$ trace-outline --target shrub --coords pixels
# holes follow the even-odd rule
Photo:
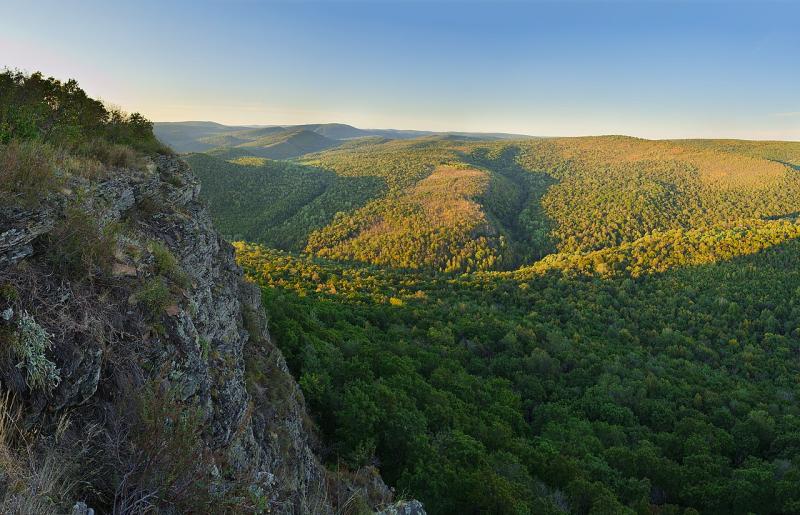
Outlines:
[[[113,143],[129,146],[140,152],[148,154],[168,154],[172,153],[171,149],[156,139],[153,133],[153,124],[139,113],[128,114],[118,109],[114,108],[108,111],[106,129],[106,138]]]
[[[0,73],[0,144],[9,143],[15,139],[27,141],[36,140],[51,144],[77,154],[96,158],[109,166],[132,166],[138,162],[138,154],[172,153],[170,149],[159,142],[153,133],[153,124],[139,113],[128,114],[116,108],[108,108],[101,102],[88,97],[74,79],[63,82],[51,77],[46,78],[39,72],[28,75],[18,71],[5,70]]]
[[[30,389],[39,389],[49,392],[60,384],[60,370],[45,356],[45,352],[52,348],[52,336],[24,310],[20,317],[15,338],[12,338],[12,351],[23,360],[16,367],[27,371],[26,381]]]
[[[143,168],[146,162],[131,148],[127,146],[113,143],[100,139],[96,139],[82,145],[77,151],[79,154],[93,158],[107,166],[112,167],[124,167]]]
[[[146,281],[142,287],[132,297],[133,302],[143,307],[152,319],[158,318],[161,314],[171,303],[173,299],[170,291],[163,277],[157,276]]]
[[[158,202],[155,198],[148,196],[143,196],[137,203],[137,207],[140,218],[150,218],[163,210],[164,206]]]
[[[168,248],[163,243],[156,241],[152,241],[149,246],[149,250],[153,255],[157,272],[163,275],[170,275],[175,271],[178,265],[177,260]]]
[[[4,283],[0,284],[0,300],[8,302],[13,302],[19,298],[19,292],[13,284],[9,282]]]
[[[203,360],[208,360],[210,354],[211,348],[211,344],[207,338],[201,337],[199,339],[199,343],[201,350],[201,355]]]
[[[203,424],[201,409],[181,403],[173,390],[164,387],[157,382],[144,384],[137,396],[130,436],[131,447],[121,453],[128,462],[121,467],[127,474],[118,481],[115,497],[114,513],[135,513],[155,511],[160,504],[171,505],[182,513],[208,513],[212,502],[209,483],[212,458],[201,437]]]
[[[101,229],[95,219],[89,214],[77,207],[72,206],[66,209],[64,218],[48,235],[48,258],[55,268],[74,279],[89,279],[108,273],[114,258],[118,226],[111,224]]]
[[[157,273],[172,280],[175,284],[181,288],[186,288],[189,284],[189,278],[179,265],[177,258],[172,253],[162,242],[154,241],[149,244],[149,251],[153,254],[155,267]]]

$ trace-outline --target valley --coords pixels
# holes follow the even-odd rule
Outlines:
[[[800,143],[715,140],[648,140],[619,136],[498,140],[428,135],[411,139],[356,138],[344,145],[282,161],[195,154],[186,156],[200,178],[213,215],[235,241],[238,262],[263,291],[271,329],[305,395],[319,429],[331,447],[330,458],[353,467],[375,461],[390,484],[422,500],[430,513],[792,513],[800,508],[795,486],[800,479],[795,442],[800,434],[797,382],[800,326],[798,225],[793,214],[800,210]],[[269,223],[254,223],[257,209],[269,210]],[[247,204],[232,206],[243,193],[241,180],[247,180]],[[290,240],[275,235],[276,227],[295,235]]]
[[[800,210],[800,178],[795,168],[800,160],[800,145],[795,143],[706,141],[652,141],[618,136],[561,139],[489,140],[458,139],[452,136],[427,136],[420,139],[386,140],[356,139],[341,147],[319,152],[313,150],[290,161],[293,171],[282,174],[279,187],[273,168],[287,166],[282,161],[240,157],[224,160],[213,151],[186,157],[201,178],[213,184],[204,191],[221,226],[226,227],[228,218],[250,217],[255,204],[279,210],[268,224],[237,225],[239,231],[228,236],[291,251],[303,251],[329,258],[392,266],[396,268],[463,272],[511,269],[532,264],[548,254],[581,255],[626,244],[667,231],[708,229],[728,225],[780,219]],[[295,241],[279,240],[256,231],[272,231],[275,225],[294,227]],[[227,171],[233,166],[250,182],[245,192]],[[328,181],[311,199],[304,195],[310,181]],[[445,169],[451,170],[449,180],[437,180]],[[252,202],[229,201],[248,195]],[[278,193],[279,202],[262,201]]]

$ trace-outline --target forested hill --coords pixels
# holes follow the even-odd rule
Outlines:
[[[317,141],[327,141],[329,147],[340,145],[349,140],[360,138],[377,137],[388,139],[409,139],[440,134],[446,134],[476,139],[505,139],[526,137],[522,135],[499,133],[470,133],[466,132],[448,133],[437,133],[429,131],[386,129],[361,129],[346,124],[332,123],[274,126],[228,126],[212,122],[194,121],[184,122],[157,122],[154,126],[154,131],[157,137],[178,152],[193,152],[213,150],[230,152],[233,147],[238,155],[273,157],[264,147],[269,147],[273,143],[272,139],[285,139],[295,133],[304,132],[305,138]],[[319,150],[312,145],[299,144],[292,147],[292,155],[287,157],[296,157]],[[266,141],[259,141],[266,137]]]
[[[301,257],[243,244],[236,246],[239,261],[264,290],[274,336],[284,352],[331,447],[333,460],[353,466],[378,459],[386,481],[422,500],[430,513],[629,514],[698,514],[798,513],[800,509],[800,411],[797,406],[800,342],[800,247],[796,238],[754,254],[637,277],[546,274],[468,274],[457,277],[402,272]]]
[[[800,211],[800,143],[695,140],[655,141],[618,137],[479,141],[434,136],[405,140],[361,139],[297,159],[291,163],[248,156],[227,156],[217,151],[187,157],[205,184],[204,193],[223,231],[230,237],[330,258],[384,265],[402,269],[425,269],[452,272],[510,269],[532,264],[544,256],[582,254],[632,243],[647,237],[653,245],[663,232],[712,229],[789,218]]]

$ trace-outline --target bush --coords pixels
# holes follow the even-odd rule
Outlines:
[[[208,513],[213,500],[210,493],[210,471],[213,464],[212,457],[201,437],[203,425],[202,411],[198,408],[183,404],[179,401],[175,392],[155,382],[144,384],[137,398],[129,440],[131,447],[120,452],[127,462],[123,467],[127,472],[124,478],[119,478],[115,495],[114,513],[135,513],[156,511],[159,505],[170,505],[182,513]]]
[[[179,265],[177,258],[172,253],[162,242],[154,241],[150,243],[149,248],[154,258],[155,269],[158,274],[170,279],[178,286],[182,289],[188,287],[189,281],[188,277]]]
[[[8,302],[13,302],[19,298],[19,292],[15,286],[11,282],[8,282],[0,284],[0,300]]]
[[[163,275],[170,275],[175,271],[178,265],[177,260],[168,248],[163,243],[156,241],[152,241],[149,246],[149,249],[153,255],[157,272]]]
[[[140,152],[148,154],[168,154],[172,153],[171,149],[156,139],[153,132],[153,124],[139,113],[128,114],[115,108],[108,111],[106,134],[107,139],[113,143],[128,146]]]
[[[172,295],[163,277],[157,276],[146,281],[140,290],[137,291],[132,297],[133,302],[143,307],[152,319],[158,318],[161,314],[173,301]]]
[[[93,217],[79,208],[74,206],[66,208],[65,217],[48,235],[48,259],[56,269],[76,280],[91,279],[108,273],[114,258],[114,253],[118,228],[116,225],[109,225],[101,229]]]
[[[40,389],[48,392],[57,387],[60,382],[60,370],[45,356],[45,352],[52,348],[52,336],[30,316],[27,312],[23,312],[20,317],[16,334],[11,340],[13,352],[23,360],[16,367],[27,371],[26,381],[30,389]]]

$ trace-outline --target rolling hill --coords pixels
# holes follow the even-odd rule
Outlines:
[[[290,250],[303,250],[320,256],[407,268],[427,268],[444,271],[502,270],[532,263],[549,253],[580,254],[631,243],[652,234],[673,230],[699,230],[746,220],[780,219],[800,211],[800,143],[701,141],[655,141],[617,137],[477,141],[453,137],[429,136],[404,140],[360,139],[303,156],[294,163],[304,174],[338,178],[334,181],[342,196],[328,194],[313,198],[316,219],[295,235],[290,245],[272,239],[253,227],[232,232],[246,239]],[[232,165],[223,159],[231,159],[254,176],[265,174],[276,163],[251,160],[244,166],[241,159],[257,148],[263,157],[292,154],[294,140],[311,133],[300,129],[287,138],[282,131],[239,146],[188,157],[201,177],[216,175],[215,183],[204,192],[210,199],[242,196],[239,185],[222,177]],[[249,189],[246,195],[256,203],[277,193],[288,200],[304,187],[286,182],[280,188]],[[246,216],[249,206],[239,215],[234,215],[235,206],[211,207],[226,228],[226,216]],[[291,216],[311,212],[310,206],[298,199]],[[313,141],[325,144],[324,136],[315,135]]]
[[[255,156],[276,159],[288,159],[319,151],[336,146],[339,142],[312,131],[304,129],[296,129],[263,136],[251,141],[236,146]]]
[[[361,138],[378,137],[388,139],[410,139],[438,135],[450,135],[462,138],[479,139],[505,139],[525,137],[521,135],[498,133],[438,133],[427,131],[384,129],[361,129],[341,123],[308,124],[302,125],[248,127],[226,126],[212,122],[156,122],[154,126],[154,132],[159,139],[179,153],[198,152],[213,150],[220,154],[223,149],[244,148],[250,155],[280,159],[292,158],[342,144],[346,141]],[[292,140],[277,148],[270,147],[277,142],[284,144],[284,140]],[[232,155],[243,155],[242,151],[233,151]]]
[[[248,129],[244,127],[225,126],[214,122],[200,121],[190,121],[186,122],[161,122],[154,125],[154,133],[158,139],[167,144],[177,152],[197,152],[207,150],[215,146],[201,141],[206,138],[220,135],[229,132],[234,132]]]

